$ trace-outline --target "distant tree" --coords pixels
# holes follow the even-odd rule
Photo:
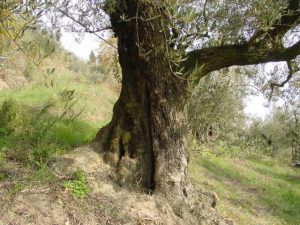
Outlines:
[[[90,64],[95,65],[97,61],[97,59],[93,50],[92,50],[89,56],[89,62]]]
[[[114,76],[118,81],[121,81],[121,67],[119,63],[118,55],[118,51],[110,45],[104,42],[102,42],[99,47],[98,58],[99,66],[101,70],[105,75],[106,73],[106,79],[110,76]],[[117,43],[117,39],[115,38],[111,38],[109,39],[108,40],[110,44],[116,45]]]
[[[287,137],[289,141],[289,144],[291,148],[292,158],[292,163],[296,166],[300,166],[300,81],[299,76],[294,75],[289,84],[289,88],[282,90],[281,98],[284,102],[283,112],[284,114],[284,118],[286,119],[285,123],[287,127]],[[300,68],[294,66],[293,71],[299,75],[300,73]]]
[[[215,73],[212,75],[201,79],[193,91],[188,104],[188,115],[190,128],[191,128],[194,135],[198,140],[206,142],[210,140],[214,140],[218,138],[225,138],[229,143],[229,133],[237,136],[238,128],[244,127],[245,116],[243,110],[244,106],[243,102],[245,93],[244,88],[241,88],[243,82],[239,74],[234,73],[234,69],[229,71],[222,71]]]
[[[275,156],[279,153],[285,153],[286,156],[289,151],[291,156],[291,161],[293,165],[298,166],[300,165],[300,126],[299,128],[300,111],[299,104],[297,105],[285,104],[285,106],[275,106],[272,111],[269,117],[264,120],[253,120],[251,125],[248,130],[248,139],[255,147],[260,149],[263,153],[268,155]],[[287,157],[285,160],[289,160]]]
[[[298,167],[300,167],[300,111],[299,104],[298,106],[295,110],[295,107],[292,111],[292,117],[290,117],[289,135],[291,139],[292,157],[292,164]]]

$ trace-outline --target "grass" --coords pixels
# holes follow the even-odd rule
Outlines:
[[[1,166],[7,164],[7,160],[12,161],[35,168],[30,176],[28,180],[45,182],[50,181],[51,175],[47,169],[47,162],[53,157],[68,152],[76,147],[89,143],[95,136],[100,127],[104,126],[110,119],[114,102],[117,96],[115,92],[109,89],[105,84],[93,82],[86,78],[84,75],[70,71],[67,66],[61,64],[61,61],[53,59],[47,59],[45,67],[56,67],[55,72],[50,76],[46,82],[43,77],[38,75],[39,70],[35,69],[32,73],[32,82],[28,85],[18,89],[1,91],[0,96],[0,109],[4,102],[8,102],[11,108],[10,112],[3,112],[8,119],[2,119],[4,124],[1,125],[1,117],[5,116],[0,114],[0,179],[11,179],[1,171]],[[64,92],[73,92],[74,89],[74,94],[70,96],[67,100],[62,97]],[[47,83],[53,85],[44,85]],[[4,122],[8,120],[11,122]]]
[[[238,158],[234,158],[227,155],[217,156],[208,152],[200,156],[200,155],[194,156],[190,166],[191,177],[195,183],[203,185],[217,193],[220,199],[218,207],[220,211],[223,215],[232,219],[238,224],[269,224],[280,224],[299,225],[300,217],[300,170],[289,166],[273,158],[261,156],[249,156],[245,155]]]

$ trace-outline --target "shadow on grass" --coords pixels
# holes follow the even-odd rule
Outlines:
[[[240,170],[232,165],[228,164],[228,158],[220,158],[215,161],[208,158],[202,158],[201,160],[202,166],[215,175],[219,181],[230,178],[232,185],[226,184],[225,188],[229,191],[237,189],[237,184],[245,187],[245,191],[249,187],[253,188],[258,191],[254,193],[259,203],[266,206],[271,214],[279,218],[280,218],[288,224],[295,225],[299,225],[300,217],[300,189],[297,188],[298,181],[295,183],[291,182],[289,178],[284,179],[284,174],[269,173],[263,170],[257,170],[257,168],[247,167],[246,170]],[[242,204],[242,199],[238,197],[235,199],[227,199],[234,204],[239,204],[243,207],[247,207]],[[263,179],[268,175],[268,183]],[[277,180],[276,177],[279,177],[283,179]]]
[[[282,171],[280,172],[276,170],[271,170],[272,166],[269,166],[267,162],[256,159],[252,159],[251,157],[250,161],[251,163],[249,164],[251,168],[255,171],[259,173],[273,178],[274,179],[279,179],[286,182],[290,183],[292,185],[299,185],[300,188],[300,169],[296,168],[288,168],[292,171],[299,174],[287,174],[287,172]],[[269,168],[269,169],[267,168],[268,166]]]

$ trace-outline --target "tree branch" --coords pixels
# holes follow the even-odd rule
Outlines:
[[[297,57],[300,53],[300,41],[288,48],[283,48],[279,49],[275,48],[269,49],[251,49],[247,44],[237,45],[229,45],[225,46],[208,48],[194,51],[188,53],[188,59],[184,62],[184,66],[187,72],[192,71],[196,65],[198,66],[202,66],[201,75],[205,75],[213,71],[232,66],[237,65],[241,66],[257,64],[271,62],[275,62],[286,61],[291,60]]]
[[[291,61],[288,61],[286,62],[288,67],[289,72],[285,80],[280,83],[272,82],[270,82],[270,86],[271,90],[269,98],[270,101],[273,95],[274,89],[276,87],[284,87],[285,85],[286,84],[291,80],[295,72],[299,71],[298,70],[294,71]]]
[[[183,63],[186,73],[193,71],[195,67],[201,66],[202,68],[200,77],[205,75],[213,71],[228,67],[235,65],[250,65],[271,62],[287,61],[296,58],[300,53],[300,40],[292,46],[284,49],[282,42],[283,36],[292,28],[299,24],[300,24],[300,13],[299,0],[289,0],[287,8],[284,9],[281,14],[281,18],[274,22],[273,26],[267,31],[259,30],[252,36],[248,42],[244,44],[228,45],[214,47],[196,50],[187,53],[188,59]]]
[[[81,22],[77,20],[66,12],[62,10],[50,1],[47,3],[56,10],[61,13],[68,18],[79,25],[84,28],[86,33],[90,33],[94,35],[112,47],[116,49],[118,48],[112,44],[98,34],[96,33],[98,32],[110,29],[110,27],[108,27],[101,29],[96,30],[92,30],[86,26]]]

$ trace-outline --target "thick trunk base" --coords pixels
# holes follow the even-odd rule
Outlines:
[[[112,121],[97,134],[96,141],[101,144],[99,148],[103,153],[105,161],[111,164],[116,169],[115,180],[122,186],[139,189],[148,193],[155,193],[156,199],[163,199],[163,202],[169,202],[175,215],[182,218],[190,218],[192,213],[199,215],[198,210],[203,201],[211,207],[210,201],[199,199],[199,195],[195,191],[189,179],[188,170],[187,137],[188,133],[187,116],[185,103],[188,96],[188,82],[177,78],[170,69],[167,38],[164,32],[167,18],[161,18],[156,15],[163,15],[164,7],[152,1],[142,1],[131,0],[127,1],[120,1],[111,15],[112,26],[118,38],[118,47],[119,59],[122,70],[122,88],[120,96],[114,108]],[[130,18],[135,18],[139,17],[144,19],[120,20],[123,14]]]

